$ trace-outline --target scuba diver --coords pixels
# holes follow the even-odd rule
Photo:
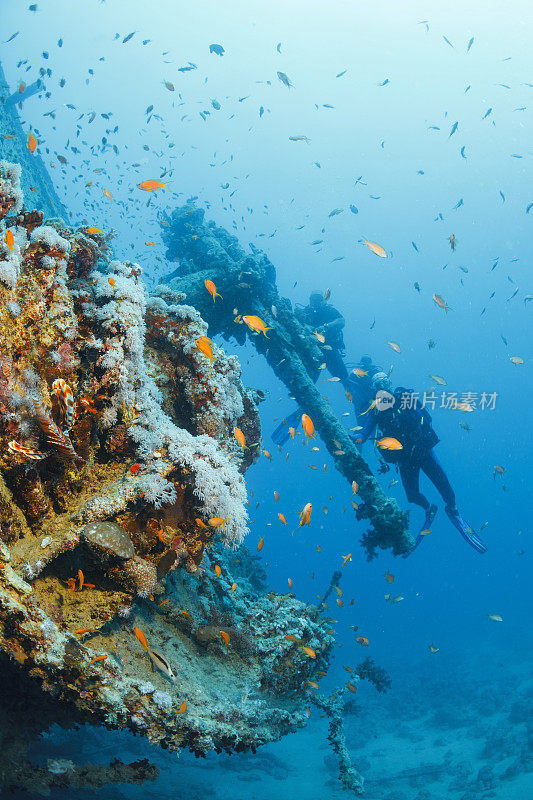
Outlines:
[[[420,470],[426,475],[441,495],[445,503],[446,514],[454,526],[468,543],[479,553],[485,553],[487,548],[471,527],[460,515],[456,506],[455,494],[446,474],[434,452],[434,448],[440,441],[431,424],[431,417],[427,410],[414,403],[412,407],[402,407],[402,398],[411,393],[403,387],[397,387],[393,392],[391,381],[385,373],[378,373],[373,378],[374,408],[361,431],[350,435],[355,444],[360,445],[368,439],[377,427],[384,437],[390,437],[401,444],[402,448],[381,450],[382,462],[377,472],[383,474],[390,469],[387,462],[396,464],[409,502],[419,505],[425,512],[425,521],[415,541],[415,549],[432,524],[438,509],[436,505],[431,504],[419,488]]]
[[[366,413],[375,396],[376,391],[374,387],[374,380],[383,377],[388,378],[390,374],[384,373],[381,367],[372,362],[372,358],[368,355],[363,355],[352,371],[354,377],[350,377],[351,383],[351,393],[353,397],[354,408],[358,422],[363,425],[362,416]]]
[[[373,375],[382,369],[373,364],[370,356],[363,356],[356,368],[359,372],[350,375],[344,362],[345,347],[343,338],[344,318],[338,310],[327,302],[327,296],[318,291],[313,291],[310,296],[308,306],[294,309],[297,320],[306,325],[324,337],[323,350],[326,367],[332,377],[339,378],[344,388],[354,399],[355,412],[357,416],[367,408],[373,397],[371,380]],[[297,425],[303,413],[298,407],[273,432],[272,439],[277,446],[283,444],[289,437],[289,428]],[[313,382],[317,382],[321,371],[318,364],[311,375]]]
[[[349,391],[349,375],[343,359],[345,348],[343,336],[343,329],[345,325],[344,317],[337,309],[327,303],[324,295],[318,291],[313,291],[310,296],[308,305],[302,308],[295,308],[295,315],[299,322],[304,323],[323,336],[325,340],[323,344],[324,356],[326,367],[332,376],[339,378],[345,389]],[[319,378],[319,370],[317,366],[315,381]]]

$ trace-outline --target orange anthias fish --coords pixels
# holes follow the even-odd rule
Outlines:
[[[387,258],[387,254],[383,247],[378,244],[374,242],[363,239],[362,241],[373,253],[382,258]]]
[[[156,180],[146,180],[138,184],[138,188],[145,191],[155,191],[161,189],[166,189],[167,183],[162,183]]]
[[[436,305],[447,312],[447,310],[452,310],[446,303],[443,298],[439,295],[435,293],[433,295],[433,299]]]
[[[14,236],[12,231],[10,228],[6,231],[5,238],[5,242],[10,252],[13,248],[14,244]]]
[[[358,636],[360,637],[356,637],[356,641],[361,645],[364,646],[369,646],[369,640],[367,637],[363,636]]]
[[[393,583],[394,581],[394,576],[387,570],[384,574],[384,576],[387,582],[389,583]]]
[[[301,527],[305,525],[310,525],[310,522],[312,510],[312,503],[307,503],[304,507],[300,514],[300,519],[298,527]]]
[[[187,705],[186,701],[183,701],[178,710],[177,713],[185,713],[187,710]]]
[[[400,353],[401,353],[401,349],[399,345],[395,342],[389,341],[387,343],[395,352]]]
[[[301,646],[300,648],[308,658],[316,659],[316,655],[315,651],[311,648],[307,646]]]
[[[264,541],[263,537],[261,537],[258,543],[257,547],[257,551],[261,551],[263,549],[264,545]]]
[[[228,518],[222,518],[216,517],[208,520],[209,525],[215,528],[222,527],[220,528],[225,529],[225,523],[230,519]]]
[[[202,354],[209,358],[211,365],[213,361],[213,344],[211,340],[205,336],[201,336],[196,341],[196,345]]]
[[[106,655],[100,655],[90,660],[89,664],[91,665],[98,662],[101,662],[107,659],[108,656]]]
[[[215,299],[218,295],[222,300],[222,296],[217,292],[216,286],[214,282],[210,280],[206,280],[205,279],[204,284],[207,290],[213,298],[213,302],[215,302]]]
[[[78,572],[79,586],[79,590],[82,590],[84,583],[84,575],[81,569],[79,569]]]
[[[229,635],[226,631],[220,630],[219,635],[226,645],[229,645],[230,639]]]
[[[449,240],[452,252],[453,251],[455,251],[456,245],[456,241],[455,236],[453,233],[449,235]]]
[[[217,564],[216,566],[215,564],[214,570],[217,577],[220,577],[221,573],[221,567]]]
[[[266,327],[264,322],[258,316],[254,315],[244,315],[242,318],[246,325],[253,331],[264,334],[267,339],[266,331],[270,329],[269,327]]]
[[[278,518],[286,527],[288,523],[283,513],[278,513]]]
[[[314,438],[315,428],[312,420],[305,412],[302,416],[301,421],[302,427],[307,438]]]
[[[244,450],[246,446],[245,442],[245,438],[244,434],[240,428],[236,427],[235,427],[233,432],[234,436],[240,447]]]
[[[113,202],[113,197],[110,191],[106,189],[103,189],[102,191],[105,197],[111,201]]]
[[[384,437],[375,443],[380,449],[394,451],[403,449],[403,445],[396,439],[392,437]]]
[[[37,146],[37,141],[36,139],[31,132],[28,134],[27,147],[29,151],[32,155],[35,151]]]
[[[135,626],[134,631],[135,635],[143,647],[143,648],[147,650],[148,648],[148,643],[145,635],[142,630]]]
[[[86,228],[85,233],[90,235],[99,234],[103,232],[102,230],[96,227],[88,227],[90,228]]]
[[[356,374],[356,377],[363,377],[368,375],[368,372],[363,370],[359,368],[354,368],[352,371],[355,376]]]

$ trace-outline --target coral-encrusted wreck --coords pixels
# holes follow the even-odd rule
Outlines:
[[[132,730],[167,748],[188,747],[199,755],[213,749],[239,751],[268,742],[304,724],[307,697],[302,687],[315,670],[325,669],[333,639],[316,611],[290,596],[267,595],[257,579],[251,580],[245,552],[233,553],[247,533],[247,496],[242,474],[249,462],[234,438],[234,427],[242,428],[250,442],[260,437],[255,393],[243,388],[238,361],[214,345],[212,364],[195,344],[208,330],[199,313],[169,289],[147,298],[138,265],[113,261],[104,235],[70,230],[58,219],[43,225],[42,213],[24,211],[19,166],[0,161],[0,649],[60,704],[73,703],[73,719]],[[313,648],[317,659],[308,659],[301,645]]]

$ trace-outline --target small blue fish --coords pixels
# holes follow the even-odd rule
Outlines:
[[[446,43],[451,47],[454,48],[454,46],[451,42],[447,37],[443,35],[443,38]]]
[[[464,202],[462,197],[453,208],[453,210],[456,210],[462,206],[463,206]]]
[[[465,154],[465,146],[463,146],[460,151],[461,156],[465,159],[467,158]]]
[[[466,52],[469,52],[474,42],[474,37],[472,37],[469,41],[468,43]]]
[[[347,70],[346,68],[345,70],[337,74],[335,77],[338,78],[346,74]]]
[[[527,206],[525,214],[526,213],[527,215],[531,209],[532,207],[533,209],[533,203],[531,203]]]
[[[358,213],[358,209],[355,205],[351,204],[350,205],[350,210],[353,214],[357,214]]]
[[[501,190],[500,189],[499,193],[502,199],[503,204],[505,201],[505,196]]]
[[[419,253],[419,249],[414,241],[411,242],[411,243],[416,252]]]
[[[492,107],[490,107],[486,112],[482,118],[483,120],[487,118],[491,113],[492,111]]]
[[[458,121],[456,121],[452,126],[451,131],[449,135],[449,138],[455,133],[458,128]]]

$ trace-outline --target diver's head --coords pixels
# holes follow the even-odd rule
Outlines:
[[[363,355],[360,359],[359,364],[362,369],[367,370],[372,364],[372,358],[368,355]]]
[[[374,393],[380,391],[384,391],[392,393],[392,384],[389,377],[386,373],[382,372],[377,372],[372,379],[372,389]]]
[[[309,300],[309,305],[312,307],[318,307],[322,304],[323,300],[323,294],[319,291],[314,290],[310,295]]]

